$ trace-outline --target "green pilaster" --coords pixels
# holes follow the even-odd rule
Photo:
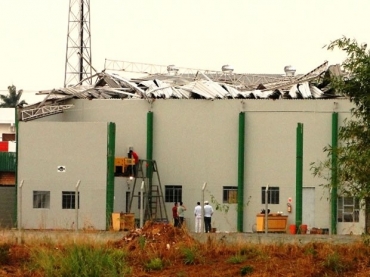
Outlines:
[[[243,232],[243,227],[244,211],[243,206],[244,208],[244,162],[245,140],[245,113],[240,111],[239,116],[239,131],[238,154],[238,192],[237,197],[238,195],[238,201],[237,224],[237,228],[238,232]]]
[[[298,123],[296,131],[296,137],[297,141],[296,146],[296,211],[295,209],[296,215],[296,222],[297,230],[299,230],[299,228],[302,223],[302,201],[303,179],[303,123]]]
[[[114,171],[115,149],[115,143],[116,127],[115,123],[111,122],[108,123],[107,138],[107,179],[106,202],[106,229],[108,230],[111,225],[111,216],[113,212],[114,198]]]

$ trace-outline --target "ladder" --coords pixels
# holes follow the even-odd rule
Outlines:
[[[149,220],[157,222],[162,222],[169,223],[168,218],[160,179],[157,164],[155,160],[144,160],[140,159],[137,165],[135,180],[132,188],[132,192],[130,197],[129,208],[129,212],[131,212],[132,205],[134,197],[140,198],[141,189],[140,185],[136,186],[137,182],[144,184],[143,191],[143,202],[145,203],[140,203],[144,209],[144,222]],[[154,180],[156,182],[154,185]]]

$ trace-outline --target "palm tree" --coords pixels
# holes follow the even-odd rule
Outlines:
[[[23,100],[22,99],[21,103],[18,103],[21,97],[23,90],[16,91],[16,86],[12,85],[10,86],[8,86],[8,95],[4,95],[0,94],[0,99],[3,103],[0,104],[0,109],[1,107],[6,108],[13,108],[17,106],[15,105],[22,104],[28,104]]]

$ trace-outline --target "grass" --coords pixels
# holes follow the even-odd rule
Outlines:
[[[243,241],[229,242],[217,240],[217,236],[209,235],[204,243],[194,240],[184,230],[158,229],[154,231],[143,232],[138,236],[134,236],[129,240],[122,240],[106,242],[100,242],[88,239],[82,235],[78,239],[73,236],[63,240],[58,240],[45,238],[32,240],[27,240],[21,244],[14,242],[0,242],[0,276],[83,276],[114,276],[175,276],[179,277],[198,276],[265,276],[368,276],[370,261],[370,250],[368,237],[361,242],[339,245],[322,242],[287,244],[282,243],[260,244],[254,244]],[[13,271],[18,271],[18,275],[12,275]]]
[[[233,264],[238,264],[243,263],[246,259],[247,258],[239,254],[238,254],[231,256],[228,260],[227,258],[227,262]]]
[[[127,255],[125,251],[99,246],[80,244],[70,244],[63,247],[64,248],[52,247],[32,248],[28,265],[31,272],[43,272],[44,276],[79,276],[83,277],[116,276],[128,276],[132,270],[125,261]]]
[[[164,265],[163,266],[163,262],[160,258],[156,257],[157,258],[150,259],[145,265],[146,270],[149,271],[157,271],[163,269]]]
[[[201,258],[198,253],[199,253],[199,249],[197,247],[193,246],[191,247],[184,247],[180,248],[180,251],[183,257],[184,264],[189,265],[195,264],[200,262]]]

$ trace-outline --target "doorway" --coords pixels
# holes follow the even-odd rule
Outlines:
[[[306,224],[309,228],[311,228],[315,226],[315,217],[314,219],[315,211],[315,187],[303,187],[302,195],[303,199],[302,204],[303,204],[302,209],[302,224]]]

